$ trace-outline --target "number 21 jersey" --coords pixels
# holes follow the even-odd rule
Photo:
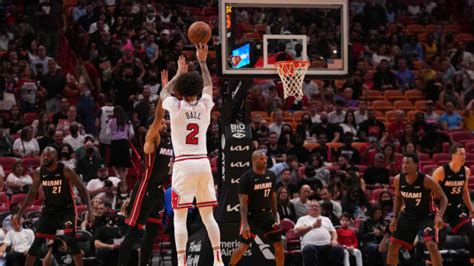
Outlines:
[[[174,97],[167,97],[163,102],[163,108],[169,112],[170,116],[171,135],[172,143],[176,158],[176,161],[188,159],[195,159],[198,157],[207,156],[206,138],[206,134],[210,121],[211,110],[214,105],[211,95],[203,94],[202,97],[193,103],[189,103],[184,100],[181,101]]]

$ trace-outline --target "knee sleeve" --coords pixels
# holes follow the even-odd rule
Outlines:
[[[76,240],[75,234],[66,234],[66,238],[65,241],[67,244],[69,248],[71,255],[73,255],[73,256],[78,254],[81,253],[81,249],[79,247],[77,243],[77,238]]]
[[[186,224],[188,210],[186,209],[175,209],[174,212],[174,226],[175,230],[174,234],[175,234],[176,248],[177,252],[186,250],[186,246],[188,235]]]
[[[220,248],[220,233],[218,225],[213,215],[213,208],[211,207],[200,207],[199,210],[201,217],[202,220],[206,228],[211,244],[213,248]]]
[[[29,255],[32,256],[36,257],[40,257],[42,252],[41,251],[41,247],[44,242],[45,244],[45,239],[43,238],[36,237],[33,242],[28,252]]]

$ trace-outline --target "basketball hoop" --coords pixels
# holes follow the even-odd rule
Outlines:
[[[296,101],[300,101],[303,97],[303,91],[302,86],[305,75],[309,67],[310,63],[309,61],[301,60],[291,60],[289,61],[279,61],[274,63],[278,71],[278,73],[282,81],[284,90],[284,97],[285,99],[291,96],[295,97]]]

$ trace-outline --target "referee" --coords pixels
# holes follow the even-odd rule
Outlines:
[[[234,250],[230,262],[230,266],[237,265],[245,252],[247,251],[252,240],[257,234],[265,238],[272,243],[275,250],[275,256],[276,266],[284,266],[284,249],[281,237],[281,231],[279,228],[279,219],[277,209],[275,186],[275,176],[272,172],[267,170],[267,156],[260,149],[252,153],[252,162],[253,168],[242,175],[240,179],[239,194],[241,221],[241,230],[240,243],[238,248]]]

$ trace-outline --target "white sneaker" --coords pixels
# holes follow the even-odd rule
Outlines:
[[[224,266],[224,263],[222,262],[214,262],[213,266]]]

